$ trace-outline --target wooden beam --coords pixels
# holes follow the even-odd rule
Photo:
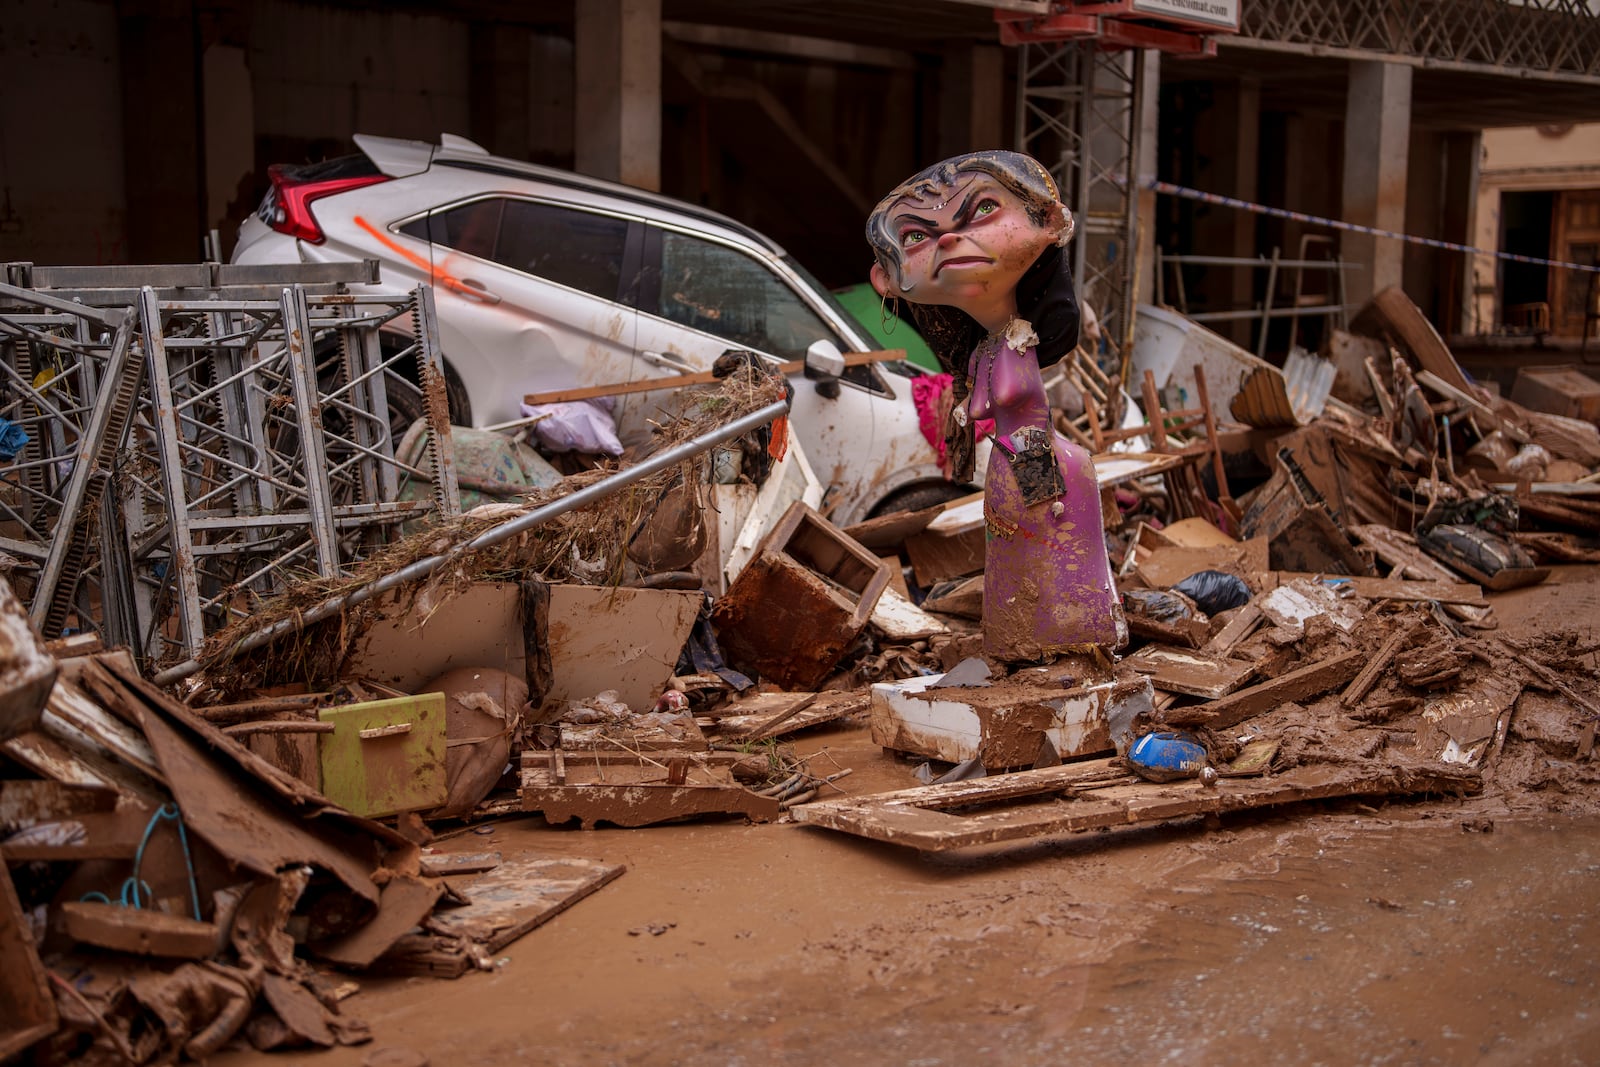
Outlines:
[[[1344,652],[1325,660],[1306,666],[1274,679],[1252,686],[1210,703],[1177,709],[1167,713],[1166,720],[1173,725],[1201,726],[1213,729],[1225,729],[1287,702],[1306,699],[1348,682],[1359,672],[1368,655],[1367,651],[1358,649]]]
[[[1393,634],[1380,649],[1377,654],[1347,687],[1341,695],[1341,704],[1348,709],[1359,703],[1375,685],[1401,647],[1420,629],[1421,622],[1414,622],[1409,626],[1405,627]]]
[[[697,385],[710,384],[719,380],[710,370],[668,377],[640,379],[634,381],[550,391],[525,395],[522,402],[529,405],[550,404],[655,391],[672,390]],[[848,367],[906,359],[905,349],[893,349],[844,354],[844,363]],[[780,363],[773,368],[785,375],[802,372],[805,365],[803,360]]]

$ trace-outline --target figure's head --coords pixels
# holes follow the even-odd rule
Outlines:
[[[882,199],[867,220],[867,238],[876,253],[871,278],[879,294],[904,298],[913,304],[957,307],[981,321],[992,307],[1013,295],[1020,279],[1045,249],[1070,237],[1072,223],[1045,168],[1033,158],[1016,152],[996,150],[966,154],[942,161],[910,178]]]

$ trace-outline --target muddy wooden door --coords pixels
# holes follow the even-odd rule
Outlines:
[[[1553,258],[1558,261],[1600,266],[1600,190],[1574,190],[1560,193],[1557,198]],[[1595,274],[1560,268],[1552,268],[1551,306],[1553,310],[1555,334],[1577,337],[1584,335],[1585,315],[1600,312],[1600,283]]]

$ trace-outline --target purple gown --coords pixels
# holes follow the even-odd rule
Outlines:
[[[1041,373],[1033,349],[1035,338],[1026,323],[1017,322],[1003,335],[990,336],[975,349],[968,364],[972,382],[968,413],[973,419],[994,418],[997,436],[1005,437],[1029,425],[1050,429],[1055,456],[1066,486],[1056,509],[1054,500],[1027,506],[1008,459],[1000,447],[992,449],[985,482],[986,560],[984,575],[983,626],[986,653],[1002,661],[1028,661],[1089,646],[1122,647],[1127,632],[1105,545],[1100,495],[1090,454],[1052,430]]]

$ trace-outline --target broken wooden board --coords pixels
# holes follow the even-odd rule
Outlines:
[[[1471,385],[1448,347],[1430,321],[1399,286],[1390,286],[1375,294],[1369,305],[1359,313],[1356,320],[1358,325],[1375,317],[1386,326],[1400,344],[1426,372],[1430,372],[1460,390],[1469,390]]]
[[[1128,720],[1151,705],[1150,682],[1141,676],[1064,690],[1059,682],[1030,685],[1013,677],[995,685],[938,687],[941,676],[928,676],[872,685],[870,726],[873,742],[887,749],[951,763],[977,758],[989,769],[1032,766],[1046,741],[1060,758],[1071,758],[1112,750],[1112,721]]]
[[[983,498],[979,496],[942,511],[926,528],[906,539],[905,546],[917,583],[925,589],[943,581],[958,579],[983,571],[986,555],[986,529]]]
[[[713,729],[719,742],[741,744],[761,741],[836,721],[866,710],[870,703],[870,695],[857,691],[832,691],[819,694],[763,694],[768,698],[783,697],[788,707],[774,707],[769,711],[748,700],[723,705],[721,710],[730,708],[739,709],[733,714],[721,714],[715,721]]]
[[[457,977],[474,968],[491,969],[493,955],[623,874],[626,866],[590,860],[533,857],[506,863],[465,886],[468,906],[438,910],[424,922],[422,932],[404,935],[376,964],[374,969],[389,974]]]
[[[589,830],[601,822],[629,828],[703,815],[739,814],[756,821],[770,821],[782,814],[777,801],[748,791],[733,781],[730,768],[741,756],[732,752],[632,754],[599,752],[567,753],[560,750],[525,750],[521,755],[519,796],[523,812],[541,812],[551,825],[560,825],[576,818]]]
[[[1095,454],[1092,458],[1095,468],[1097,485],[1102,490],[1163,474],[1184,464],[1186,457],[1169,453],[1139,452],[1107,452]]]
[[[1163,691],[1216,699],[1235,691],[1255,674],[1256,666],[1252,663],[1205,652],[1160,645],[1148,645],[1123,660],[1126,665],[1149,677],[1155,687]]]
[[[709,750],[703,743],[699,751],[654,751],[649,753],[594,749],[578,751],[559,749],[525,749],[520,756],[520,779],[523,787],[650,785],[667,783],[674,775],[681,777],[679,784],[706,786],[731,786],[730,768],[741,758],[735,753]]]
[[[367,922],[339,938],[314,944],[313,949],[318,956],[345,967],[366,968],[382,956],[430,915],[444,892],[444,883],[435,879],[408,875],[394,875],[383,885],[377,913]]]
[[[564,722],[557,725],[559,740],[557,747],[570,752],[595,751],[621,754],[647,752],[704,752],[708,746],[705,736],[692,718],[684,716],[670,722],[635,725],[628,723],[577,724]]]
[[[1274,571],[1255,576],[1260,588],[1267,589],[1299,579],[1322,580],[1327,584],[1352,590],[1355,595],[1370,600],[1386,599],[1407,602],[1430,602],[1477,606],[1487,606],[1481,586],[1469,582],[1434,580],[1411,580],[1354,576],[1341,576],[1331,579],[1308,572]]]
[[[1155,823],[1201,815],[1219,814],[1331,797],[1425,793],[1473,794],[1482,788],[1479,775],[1461,768],[1396,766],[1355,767],[1305,764],[1268,778],[1223,778],[1209,788],[1196,780],[1152,784],[1121,773],[1120,760],[1104,759],[880,794],[814,802],[792,809],[796,821],[932,852],[1114,827]]]
[[[981,574],[951,583],[929,593],[922,605],[925,610],[975,620],[982,619],[983,578]]]
[[[553,678],[544,706],[558,706],[614,689],[618,700],[636,711],[649,710],[669,682],[704,598],[699,591],[656,590],[560,585],[552,585],[549,612],[549,643]]]
[[[550,825],[561,825],[577,819],[586,830],[603,823],[621,827],[637,827],[709,815],[740,815],[757,822],[775,821],[782,813],[777,799],[763,797],[735,785],[676,785],[654,783],[630,785],[595,784],[556,786],[524,786],[520,791],[523,812],[541,812]]]
[[[0,857],[0,1006],[0,1062],[6,1061],[39,1040],[55,1032],[58,1024],[56,1003],[4,860]]]
[[[1242,690],[1207,704],[1171,710],[1164,713],[1165,721],[1172,725],[1201,726],[1213,729],[1225,729],[1291,701],[1301,701],[1347,683],[1359,672],[1369,654],[1364,650],[1350,650]]]
[[[427,852],[421,856],[421,872],[428,877],[443,877],[479,873],[495,869],[502,863],[502,853],[496,852],[452,853]]]
[[[1368,524],[1358,524],[1350,527],[1349,532],[1361,545],[1371,550],[1384,564],[1397,571],[1398,576],[1419,581],[1460,582],[1460,575],[1423,552],[1409,534],[1383,526]],[[1444,609],[1452,615],[1479,626],[1491,626],[1493,608],[1447,603]]]
[[[1453,764],[1476,766],[1487,753],[1501,719],[1510,712],[1523,688],[1519,681],[1501,674],[1488,674],[1426,704],[1422,711],[1423,728],[1418,732],[1415,748],[1419,756]]]
[[[1269,565],[1269,547],[1265,537],[1223,546],[1197,547],[1160,547],[1139,553],[1134,569],[1150,588],[1168,589],[1196,573],[1209,570],[1220,570],[1241,575],[1251,574],[1267,569]]]
[[[502,670],[518,678],[527,677],[527,657],[524,636],[521,586],[507,582],[480,582],[433,592],[425,604],[412,592],[398,590],[377,600],[379,619],[354,640],[351,651],[340,667],[339,678],[369,678],[405,693],[419,693],[423,684],[457,667],[484,667]]]
[[[68,901],[58,905],[67,933],[81,943],[120,952],[171,958],[204,959],[216,954],[223,944],[217,925],[195,919],[150,909],[142,909],[91,901]]]
[[[892,588],[884,590],[872,612],[869,624],[890,644],[901,644],[949,633],[949,628],[946,624],[916,605],[907,597]],[[898,575],[898,568],[891,569],[891,574]]]
[[[75,785],[46,780],[0,779],[0,837],[42,822],[50,822],[96,812],[107,812],[116,808],[118,793],[114,790],[97,786]]]
[[[726,661],[732,668],[791,690],[817,689],[868,625],[875,607],[890,581],[890,567],[802,501],[796,501],[761,544],[755,556],[711,611],[711,620]]]

